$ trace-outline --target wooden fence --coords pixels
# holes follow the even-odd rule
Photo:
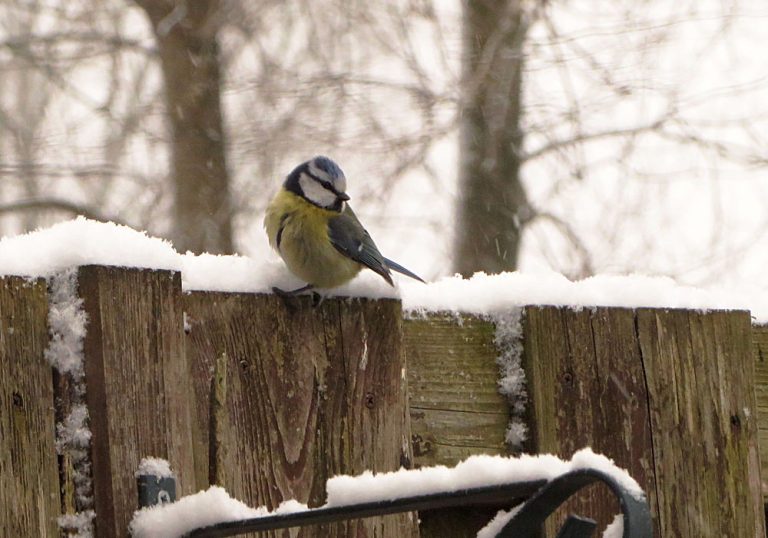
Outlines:
[[[134,471],[143,456],[168,458],[178,476],[181,496],[217,483],[248,504],[274,507],[286,498],[322,505],[325,479],[335,474],[393,470],[402,466],[452,464],[475,453],[508,454],[504,439],[510,413],[507,401],[498,392],[494,322],[469,315],[434,315],[404,320],[398,300],[330,299],[314,310],[306,299],[293,308],[271,295],[196,292],[183,294],[178,272],[87,266],[78,269],[78,292],[89,320],[83,346],[85,399],[91,421],[90,469],[97,536],[124,536],[136,502]],[[532,306],[522,311],[522,356],[529,396],[526,421],[531,431],[526,451],[555,453],[565,457],[589,445],[629,470],[649,494],[657,536],[765,536],[758,449],[758,417],[768,417],[768,331],[751,326],[749,313],[617,308],[574,309]],[[57,516],[83,505],[76,492],[78,470],[66,449],[55,450],[55,427],[76,403],[77,393],[67,375],[54,374],[43,355],[49,342],[46,282],[5,277],[0,288],[0,530],[4,536],[58,536]],[[302,536],[465,536],[486,522],[494,508],[487,511],[418,514],[400,515],[325,526]],[[607,523],[618,511],[598,488],[575,501]]]

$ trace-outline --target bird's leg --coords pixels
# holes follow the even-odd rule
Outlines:
[[[302,287],[294,290],[288,291],[276,287],[272,287],[272,291],[276,294],[284,298],[293,297],[306,291],[312,290],[315,286],[311,284]]]
[[[319,308],[320,306],[323,302],[325,298],[325,295],[313,291],[312,294],[312,304],[313,308]]]
[[[288,291],[275,287],[271,288],[273,292],[282,299],[284,306],[292,313],[294,313],[298,307],[297,298],[298,295],[306,291],[312,290],[314,286],[310,284],[297,289]]]
[[[276,287],[272,287],[272,291],[283,299],[286,305],[292,309],[296,307],[294,300],[296,296],[304,292],[313,290],[315,285],[309,284],[295,290],[287,291]],[[312,291],[312,304],[313,308],[318,308],[323,302],[326,296],[315,291]]]

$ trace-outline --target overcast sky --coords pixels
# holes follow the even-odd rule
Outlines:
[[[639,136],[627,155],[623,143],[608,139],[586,145],[562,158],[551,158],[527,164],[522,173],[534,204],[569,221],[591,253],[596,272],[668,274],[688,284],[767,284],[764,274],[768,261],[768,167],[746,161],[745,156],[768,158],[768,65],[764,60],[768,5],[758,0],[728,3],[710,0],[697,2],[649,2],[635,8],[636,2],[589,2],[552,2],[553,20],[562,39],[555,39],[544,25],[534,25],[531,41],[537,44],[526,79],[526,100],[533,109],[527,113],[530,124],[549,119],[543,107],[564,109],[572,95],[584,112],[585,133],[626,128],[655,121],[674,104],[682,121],[669,126],[668,133],[682,136],[690,132],[724,143],[725,153],[675,142],[673,137]],[[451,224],[456,193],[455,164],[457,158],[455,137],[438,144],[432,158],[443,179],[438,183],[417,176],[401,183],[385,209],[365,206],[360,210],[382,249],[429,276],[450,273]],[[557,270],[569,273],[579,260],[554,227],[544,222],[533,226],[525,235],[521,265],[523,271]],[[625,84],[633,92],[619,96],[595,93],[596,64],[602,65],[616,87]],[[530,152],[548,141],[534,131],[527,134],[526,149]],[[357,166],[350,180],[352,192],[366,178],[365,165]],[[566,88],[555,54],[569,63],[570,88]],[[587,173],[578,181],[570,179],[573,163],[582,163]],[[559,133],[564,137],[574,134],[565,124]],[[423,221],[445,225],[423,226]]]

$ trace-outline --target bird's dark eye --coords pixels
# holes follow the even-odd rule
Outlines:
[[[330,182],[326,181],[319,180],[320,184],[326,189],[330,191],[335,194],[337,194],[337,192],[335,188]]]
[[[324,180],[313,174],[309,171],[307,171],[307,174],[324,188],[337,195],[337,190],[331,182]]]

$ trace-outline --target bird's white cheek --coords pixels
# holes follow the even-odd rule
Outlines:
[[[303,174],[298,181],[307,199],[323,207],[328,207],[333,205],[336,200],[336,195],[323,187],[315,181]]]

